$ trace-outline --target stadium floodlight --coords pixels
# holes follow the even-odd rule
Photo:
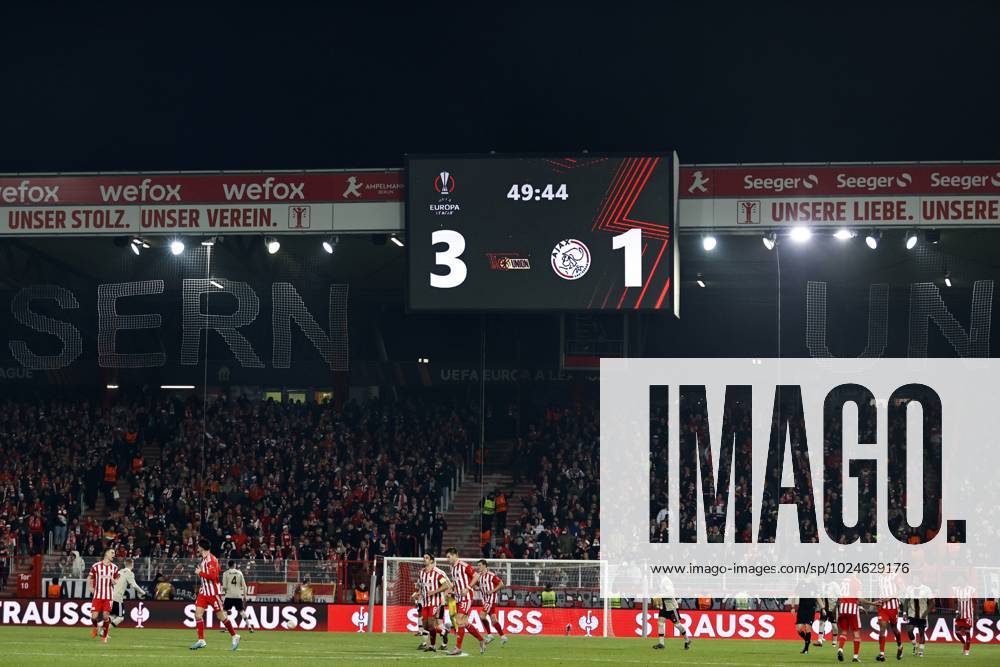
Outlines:
[[[149,249],[150,245],[147,241],[139,237],[133,237],[130,241],[130,249],[136,256],[140,255],[141,251],[145,249]]]
[[[811,239],[812,233],[808,227],[798,226],[792,229],[789,235],[792,240],[799,243],[805,242]]]
[[[925,231],[925,240],[928,244],[937,245],[940,241],[940,230],[934,229],[929,229]]]
[[[852,230],[842,228],[837,231],[833,235],[835,239],[842,241],[846,241],[854,238],[857,234]]]
[[[224,287],[221,283],[214,279],[210,279],[210,284],[218,289],[224,289]]]
[[[277,253],[280,249],[280,242],[274,237],[265,237],[264,242],[268,253],[272,255]]]
[[[328,254],[333,254],[337,246],[338,242],[337,237],[331,237],[328,239],[324,239],[322,242],[322,247],[324,251]]]
[[[120,386],[116,384],[107,384],[106,387],[109,390],[117,390]]]
[[[713,235],[710,234],[703,236],[702,241],[703,249],[706,251],[710,251],[714,250],[717,245],[717,238]]]
[[[775,232],[771,232],[762,236],[762,242],[764,246],[768,251],[772,250],[776,247],[777,243],[777,236]]]
[[[404,246],[404,242],[400,239],[394,234],[390,236],[390,240],[396,245],[399,247],[403,247]]]
[[[175,385],[165,384],[160,386],[161,389],[166,390],[192,390],[196,387],[193,385]]]
[[[202,246],[210,247],[215,245],[217,241],[217,237],[212,236],[206,238],[201,241]]]
[[[696,282],[698,286],[703,288],[706,287],[706,283],[701,273],[698,273],[697,276]]]
[[[911,231],[906,234],[905,239],[905,246],[907,250],[912,250],[917,244],[918,240],[917,231]]]
[[[873,250],[877,249],[879,243],[881,238],[881,232],[876,229],[872,229],[868,234],[865,240],[868,247]]]
[[[946,287],[952,287],[952,283],[950,271],[946,271],[945,273],[944,280]]]
[[[177,239],[170,242],[169,247],[170,251],[173,255],[178,256],[182,254],[185,250],[185,245],[182,240]]]

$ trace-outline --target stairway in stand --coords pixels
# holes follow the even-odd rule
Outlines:
[[[462,559],[471,560],[481,557],[480,536],[481,498],[497,489],[504,490],[508,499],[508,527],[514,518],[520,514],[522,505],[520,499],[529,493],[532,488],[530,484],[513,485],[512,462],[513,441],[498,441],[486,444],[483,479],[480,483],[476,481],[475,471],[469,470],[449,509],[444,515],[448,525],[443,542],[443,548],[456,547]],[[495,544],[499,536],[494,535]]]

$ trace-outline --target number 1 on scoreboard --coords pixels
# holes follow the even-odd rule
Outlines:
[[[642,283],[642,246],[641,229],[633,228],[627,232],[614,236],[612,240],[612,249],[616,250],[624,248],[625,254],[624,271],[625,287],[641,287]]]

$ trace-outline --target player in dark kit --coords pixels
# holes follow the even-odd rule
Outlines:
[[[812,625],[816,617],[818,606],[817,598],[800,597],[794,606],[796,617],[796,631],[804,641],[804,645],[800,653],[804,654],[808,653],[811,641]]]

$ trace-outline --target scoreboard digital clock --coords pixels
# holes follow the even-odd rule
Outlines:
[[[675,153],[622,155],[582,154],[556,157],[458,156],[410,156],[406,164],[407,191],[408,305],[411,310],[520,311],[655,310],[677,313],[679,303],[675,273],[678,256],[675,227],[677,158]]]

